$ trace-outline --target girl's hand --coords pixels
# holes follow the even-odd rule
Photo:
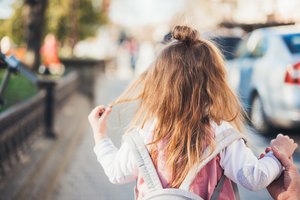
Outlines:
[[[276,138],[272,140],[271,141],[271,148],[274,149],[274,148],[278,150],[282,154],[287,157],[290,158],[291,158],[292,155],[297,147],[297,144],[294,142],[295,141],[287,136],[281,135],[283,134],[278,134]]]
[[[105,106],[101,105],[96,107],[90,112],[90,113],[88,117],[89,122],[94,134],[94,136],[95,144],[96,144],[102,139],[106,137],[106,129],[107,123],[106,121],[108,116],[112,110],[112,108],[110,107],[105,108]]]

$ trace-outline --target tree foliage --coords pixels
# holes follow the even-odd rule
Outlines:
[[[75,39],[75,43],[78,40],[84,39],[88,37],[93,36],[100,25],[106,22],[105,17],[101,11],[101,6],[94,6],[93,0],[49,0],[48,7],[46,11],[45,21],[44,36],[48,33],[53,33],[57,38],[63,45],[68,45],[72,46],[71,41]],[[10,37],[16,45],[20,45],[26,42],[25,39],[24,23],[25,21],[23,13],[24,7],[23,1],[19,0],[14,4],[15,11],[11,18],[3,20],[0,20],[1,25],[0,28],[0,38],[6,35]],[[78,3],[74,10],[74,3]]]
[[[50,32],[55,34],[61,43],[69,45],[68,44],[72,45],[72,40],[78,40],[93,36],[100,25],[105,22],[104,16],[101,11],[101,7],[97,6],[93,6],[92,0],[66,0],[62,1],[58,0],[50,0],[49,3],[49,7],[47,13],[47,24],[48,24],[46,32]]]
[[[25,41],[25,36],[24,38],[25,32],[25,26],[24,22],[25,22],[23,15],[23,4],[19,2],[16,2],[14,5],[14,13],[11,17],[10,19],[1,19],[0,22],[1,26],[0,27],[0,39],[5,36],[9,36],[17,46],[22,45]]]

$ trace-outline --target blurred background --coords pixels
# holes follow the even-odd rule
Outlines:
[[[87,115],[94,106],[101,104],[107,105],[122,93],[131,81],[148,67],[165,44],[167,35],[174,26],[180,24],[191,25],[199,30],[202,38],[210,40],[219,47],[224,56],[230,85],[239,97],[249,117],[245,125],[250,146],[257,156],[263,152],[278,132],[285,132],[300,145],[300,25],[299,0],[293,0],[163,0],[50,0],[0,0],[0,141],[0,199],[133,199],[132,184],[124,186],[111,185],[93,154],[93,137],[87,121]],[[122,136],[133,113],[134,105],[116,106],[109,120],[109,133],[118,147]],[[266,190],[251,193],[240,187],[241,199],[271,199]],[[295,162],[300,170],[300,147],[294,155]]]

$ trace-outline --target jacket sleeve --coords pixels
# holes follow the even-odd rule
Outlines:
[[[252,191],[256,191],[267,187],[274,180],[281,174],[282,170],[282,166],[278,159],[270,152],[264,157],[262,159],[258,159],[254,154],[251,149],[246,146],[245,141],[241,139],[234,142],[220,153],[220,165],[224,170],[224,174],[229,178],[235,182],[241,185],[247,189]]]
[[[126,142],[123,142],[120,149],[116,148],[111,139],[109,138],[103,138],[94,148],[94,153],[96,154],[98,162],[101,164],[106,174],[111,182],[115,184],[121,184],[131,182],[136,180],[138,173],[138,169],[135,163],[133,155]]]
[[[241,185],[247,189],[252,191],[256,191],[265,188],[279,176],[282,170],[282,166],[272,153],[268,153],[266,156],[261,159],[257,159],[253,153],[245,144],[243,140],[238,140],[240,141],[236,141],[224,150],[221,154],[221,160],[220,164],[224,170],[225,175],[235,182]]]

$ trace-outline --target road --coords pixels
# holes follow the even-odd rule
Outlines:
[[[134,184],[118,185],[114,185],[109,182],[100,165],[97,163],[96,158],[92,151],[93,145],[92,133],[88,126],[85,134],[73,155],[72,160],[65,172],[61,177],[50,199],[64,200],[73,199],[87,199],[91,200],[96,199],[106,200],[123,199],[133,199],[133,190]],[[99,77],[96,83],[95,90],[95,105],[103,104],[107,105],[112,101],[127,87],[129,80],[121,80],[117,77],[108,75],[108,76]],[[131,106],[125,107],[115,107],[108,120],[108,131],[109,135],[118,147],[121,143],[121,137],[125,129],[132,112]],[[256,133],[248,127],[246,133],[249,139],[249,145],[258,156],[260,152],[263,152],[265,148],[269,144],[270,140],[275,135],[267,136],[263,136]],[[271,199],[266,190],[264,190],[257,192],[250,192],[240,187],[240,191],[241,199],[246,200],[260,199],[264,200]],[[294,158],[300,170],[300,148],[298,148]],[[300,134],[293,133],[289,133],[299,145],[300,143]]]

